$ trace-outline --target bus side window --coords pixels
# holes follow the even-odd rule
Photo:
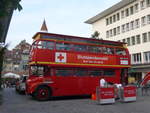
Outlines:
[[[73,74],[72,75],[73,70],[69,69],[56,69],[56,76],[72,76]]]
[[[54,49],[54,42],[52,42],[48,41],[46,45],[46,48],[52,50]]]
[[[104,70],[103,72],[103,76],[114,76],[115,75],[115,71],[113,70]]]
[[[101,76],[102,75],[102,71],[100,70],[90,70],[89,73],[90,76]]]
[[[71,50],[71,44],[65,43],[56,43],[56,49],[59,50],[67,50],[67,51]]]
[[[114,48],[107,48],[108,55],[109,54],[114,54]]]
[[[103,54],[107,54],[107,48],[105,47],[103,47]]]
[[[42,41],[39,41],[37,44],[37,48],[41,49],[42,47]]]
[[[74,50],[76,51],[83,52],[87,52],[88,50],[86,45],[74,45]]]
[[[87,70],[82,69],[79,69],[75,70],[75,76],[87,76]]]
[[[103,48],[103,53],[106,54],[114,54],[114,48],[104,47]]]
[[[116,54],[119,55],[126,55],[126,51],[124,49],[116,48]]]

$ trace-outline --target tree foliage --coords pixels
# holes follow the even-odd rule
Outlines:
[[[7,50],[7,45],[3,47],[1,45],[0,48],[0,90],[1,88],[1,73],[3,69],[3,61],[6,48]]]
[[[100,33],[97,31],[95,31],[91,36],[91,37],[96,39],[99,38]]]
[[[0,39],[2,38],[2,34],[6,34],[4,33],[8,34],[7,33],[6,29],[3,29],[8,25],[9,27],[9,22],[11,21],[5,21],[7,20],[11,20],[11,16],[14,10],[18,9],[20,11],[22,9],[22,5],[21,7],[20,2],[22,0],[0,0]],[[7,47],[8,46],[4,46],[4,47],[0,45],[0,89],[1,87],[1,73],[3,68],[3,64],[4,54]]]
[[[12,7],[13,9],[14,10],[18,9],[20,11],[22,9],[22,5],[21,7],[20,2],[22,0],[0,0],[0,17],[3,17],[8,15],[9,13],[9,11]]]

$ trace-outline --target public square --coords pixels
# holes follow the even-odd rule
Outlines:
[[[108,105],[101,105],[97,104],[97,102],[93,100],[92,101],[90,97],[70,97],[66,98],[62,97],[63,98],[57,98],[47,101],[42,102],[34,100],[34,99],[29,96],[23,95],[21,95],[15,92],[15,89],[11,88],[7,88],[2,91],[2,101],[0,107],[0,113],[149,113],[150,107],[149,108],[150,102],[150,96],[141,96],[139,93],[139,95],[136,102],[127,103],[123,103],[118,101],[114,104]]]

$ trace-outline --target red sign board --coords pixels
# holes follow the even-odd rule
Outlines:
[[[108,56],[104,55],[106,56],[102,55],[94,55],[84,54],[80,54],[70,53],[72,54],[68,54],[67,57],[67,62],[69,63],[73,63],[88,64],[107,64],[111,65],[112,64],[116,64],[116,57]]]
[[[134,86],[127,86],[125,87],[124,88],[124,97],[135,97],[136,95],[136,87]]]
[[[111,87],[107,88],[100,88],[100,99],[110,99],[114,98],[114,87]]]

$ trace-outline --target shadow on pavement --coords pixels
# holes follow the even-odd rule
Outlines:
[[[58,101],[65,100],[69,100],[82,99],[89,99],[91,97],[88,95],[84,95],[80,96],[63,96],[57,97],[53,97],[49,100]]]
[[[92,97],[88,95],[80,95],[78,96],[62,96],[56,97],[52,97],[48,100],[47,101],[43,101],[43,102],[52,101],[62,101],[67,100],[65,101],[69,100],[73,100],[84,99],[90,99]],[[33,97],[30,97],[31,100],[37,100]]]
[[[2,105],[3,101],[2,94],[2,90],[0,88],[0,105]]]

